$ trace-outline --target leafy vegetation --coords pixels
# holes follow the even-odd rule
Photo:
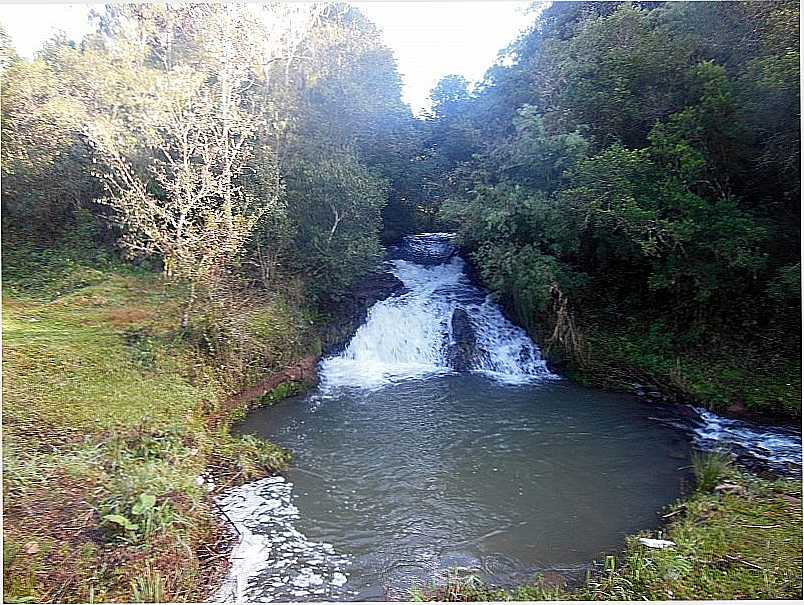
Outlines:
[[[454,229],[484,283],[576,379],[612,388],[648,387],[717,408],[801,416],[799,4],[778,1],[730,3],[552,3],[508,49],[478,87],[453,74],[435,86],[431,113],[418,121],[401,99],[401,75],[377,28],[355,8],[341,3],[242,5],[110,4],[92,15],[93,31],[77,42],[56,34],[31,61],[18,56],[0,26],[2,105],[4,597],[7,601],[202,600],[220,572],[218,546],[226,542],[207,497],[210,478],[219,489],[284,467],[289,455],[273,444],[229,434],[232,395],[320,349],[315,327],[381,259],[381,244],[421,229]],[[667,530],[677,548],[649,552],[632,539],[622,557],[573,594],[546,581],[507,594],[458,575],[420,598],[773,598],[801,596],[801,484],[744,477],[714,457],[696,460],[699,489]],[[284,382],[264,396],[265,403],[290,395],[297,386]],[[733,493],[709,493],[724,477],[742,488]]]
[[[269,290],[292,280],[313,300],[337,298],[378,263],[380,232],[384,227],[397,233],[404,227],[382,217],[386,211],[408,225],[413,187],[407,167],[420,144],[415,119],[401,100],[401,84],[392,55],[373,26],[355,9],[343,4],[288,5],[276,4],[257,7],[202,5],[111,5],[93,17],[96,30],[77,43],[58,35],[46,43],[33,62],[18,57],[3,33],[3,228],[7,238],[50,244],[76,227],[80,210],[100,218],[102,243],[113,244],[130,259],[145,259],[186,289],[182,326],[233,289],[255,284]]]
[[[622,387],[646,377],[660,385],[673,379],[667,365],[681,371],[674,384],[684,398],[720,408],[738,404],[756,411],[800,415],[800,217],[798,49],[798,3],[557,3],[542,11],[531,28],[508,48],[504,58],[474,91],[451,75],[434,90],[430,170],[450,174],[439,194],[442,224],[457,230],[483,281],[500,295],[513,314],[557,356],[570,359],[577,374],[589,381]],[[612,365],[631,375],[607,380]]]
[[[599,315],[590,319],[587,315],[582,336],[586,355],[569,370],[569,374],[579,382],[616,389],[632,389],[636,383],[643,388],[654,389],[679,402],[697,402],[718,409],[797,418],[801,413],[801,358],[794,353],[795,343],[789,334],[763,335],[760,339],[750,333],[723,334],[701,346],[679,346],[666,322],[637,318],[623,318],[619,323]]]
[[[729,474],[731,460],[727,454],[719,452],[696,452],[692,453],[692,467],[697,483],[697,488],[702,491],[707,492],[711,492],[717,485],[720,480]]]

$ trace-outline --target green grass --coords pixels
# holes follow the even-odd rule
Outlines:
[[[710,492],[718,485],[719,481],[728,475],[731,469],[731,460],[727,454],[719,452],[702,452],[694,451],[691,459],[694,476],[695,474],[698,489],[705,492]]]
[[[207,545],[217,543],[221,530],[206,491],[195,480],[211,467],[229,484],[255,478],[284,466],[289,457],[281,448],[257,439],[230,436],[227,425],[210,428],[207,421],[226,397],[251,377],[262,376],[307,353],[311,325],[306,313],[283,302],[282,296],[250,296],[248,314],[236,307],[228,314],[245,343],[226,344],[227,333],[217,340],[242,358],[242,366],[231,367],[198,342],[199,324],[187,334],[176,327],[183,292],[152,272],[124,264],[106,253],[69,242],[52,250],[39,250],[21,245],[3,250],[3,388],[4,594],[5,602],[60,601],[203,600],[199,580],[217,572]]]
[[[654,600],[800,599],[802,595],[802,486],[799,480],[764,480],[729,469],[726,475],[730,483],[741,487],[739,493],[722,494],[699,489],[687,500],[671,507],[672,520],[661,536],[675,542],[677,547],[660,550],[650,549],[640,544],[637,536],[628,538],[625,549],[621,554],[609,556],[581,587],[569,590],[545,582],[543,578],[512,590],[495,589],[453,574],[447,582],[417,589],[410,596],[415,600],[482,601],[535,600]]]
[[[631,599],[760,599],[802,598],[802,550],[801,483],[797,481],[767,481],[734,473],[729,480],[747,490],[744,494],[715,494],[701,490],[685,504],[686,512],[681,520],[671,526],[665,537],[678,543],[676,549],[650,550],[631,539],[618,569],[610,576],[604,575],[585,588],[585,596],[596,599],[626,598]]]
[[[160,603],[166,601],[162,578],[158,571],[153,571],[149,567],[143,574],[132,580],[132,594],[134,602],[143,603]]]

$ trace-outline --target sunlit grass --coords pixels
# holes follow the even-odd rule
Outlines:
[[[287,463],[287,454],[275,446],[255,439],[249,442],[230,436],[225,425],[210,431],[205,421],[230,391],[222,378],[225,372],[176,327],[182,292],[154,273],[129,267],[91,251],[67,249],[29,254],[4,254],[3,339],[3,426],[5,574],[4,595],[6,602],[61,600],[199,600],[196,577],[202,573],[194,553],[217,530],[205,490],[196,482],[211,460],[242,479],[258,477]],[[284,342],[283,354],[293,357],[300,349],[299,325],[277,305],[259,320],[259,333],[278,346],[288,332],[295,334],[294,343]]]

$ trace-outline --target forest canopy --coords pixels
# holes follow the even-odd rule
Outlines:
[[[401,98],[401,79],[392,53],[373,24],[348,4],[202,5],[110,5],[93,15],[94,31],[78,43],[56,35],[30,61],[20,58],[2,35],[3,241],[55,241],[87,219],[100,228],[100,242],[191,285],[186,314],[201,296],[242,283],[269,289],[299,279],[309,300],[325,303],[336,301],[381,262],[383,245],[413,231],[454,230],[481,278],[534,333],[555,330],[557,304],[575,316],[614,322],[642,317],[654,331],[670,330],[679,346],[699,346],[727,332],[798,332],[800,303],[800,179],[799,4],[776,2],[577,2],[534,5],[534,20],[476,86],[457,74],[444,77],[433,90],[431,110],[417,119]]]
[[[187,281],[197,290],[231,286],[231,276],[269,288],[295,274],[302,275],[312,298],[338,296],[378,263],[383,212],[391,212],[405,220],[403,205],[410,196],[407,166],[416,153],[418,129],[409,108],[401,102],[401,83],[391,51],[384,45],[376,28],[352,7],[342,4],[274,5],[110,5],[92,16],[96,30],[77,43],[59,35],[47,42],[32,62],[19,57],[3,34],[2,147],[4,243],[28,239],[47,245],[74,229],[80,219],[98,224],[105,240],[133,260],[146,259],[170,277]]]
[[[485,282],[507,300],[522,322],[533,326],[549,315],[558,298],[569,300],[578,313],[622,323],[626,318],[648,317],[658,331],[667,330],[681,343],[704,343],[727,331],[786,331],[797,335],[800,309],[800,180],[799,5],[795,2],[597,3],[553,3],[540,14],[533,26],[506,50],[502,60],[473,91],[453,77],[443,79],[434,93],[431,148],[439,171],[450,165],[449,177],[441,182],[441,218],[458,232]]]

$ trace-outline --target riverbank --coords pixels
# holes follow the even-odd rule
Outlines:
[[[613,317],[590,310],[572,314],[572,337],[567,333],[555,339],[556,312],[541,314],[519,309],[505,296],[501,296],[501,304],[513,322],[523,327],[539,345],[551,368],[585,386],[632,393],[644,399],[701,406],[725,416],[768,424],[800,425],[802,415],[802,372],[799,327],[787,328],[780,326],[776,331],[759,334],[740,330],[710,338],[707,344],[682,346],[674,341],[672,328],[648,317]],[[467,263],[468,274],[476,282],[487,288],[473,263]],[[562,329],[568,330],[565,317]]]
[[[583,327],[586,353],[583,359],[570,359],[566,373],[578,382],[592,386],[633,392],[642,397],[703,406],[724,415],[768,423],[799,424],[801,416],[801,352],[789,351],[789,343],[782,343],[781,339],[738,337],[725,338],[705,348],[680,349],[674,346],[666,330],[659,330],[648,323],[634,320],[617,324],[589,322]]]
[[[645,532],[628,538],[623,552],[606,556],[596,563],[588,579],[576,588],[568,587],[566,579],[557,573],[545,573],[531,584],[511,590],[493,589],[471,577],[452,575],[445,584],[413,590],[411,598],[423,601],[598,600],[798,599],[802,598],[802,486],[799,480],[766,480],[730,468],[717,482],[670,506],[664,515],[667,525],[658,532]],[[673,541],[674,546],[662,549],[650,548],[640,543],[640,537]]]
[[[244,341],[257,340],[263,345],[241,358],[242,365],[225,367],[200,345],[195,332],[179,332],[175,324],[182,293],[150,271],[131,267],[100,251],[86,249],[75,242],[52,250],[4,249],[3,326],[4,602],[183,601],[202,601],[218,584],[226,567],[231,530],[222,526],[209,492],[273,473],[286,465],[289,456],[275,445],[250,437],[233,437],[228,428],[248,400],[231,397],[254,375],[293,377],[293,362],[319,352],[316,318],[278,293],[258,300],[251,294],[248,309],[235,309],[229,319],[236,322]],[[287,395],[288,381],[282,380],[258,395],[271,399]]]
[[[203,600],[217,587],[227,567],[232,538],[209,495],[284,468],[289,456],[271,444],[251,437],[235,438],[228,427],[252,405],[279,400],[313,379],[321,321],[279,296],[255,302],[237,324],[267,345],[229,368],[218,365],[190,334],[179,333],[173,324],[182,295],[150,271],[135,269],[100,253],[71,248],[46,252],[26,251],[25,258],[4,255],[4,567],[6,601]],[[670,528],[689,520],[689,538],[678,538],[681,568],[692,560],[693,569],[707,577],[722,568],[732,574],[734,594],[790,595],[788,583],[795,591],[795,547],[800,554],[800,484],[769,482],[739,474],[745,489],[733,494],[696,494],[686,505],[686,512],[672,514]],[[632,585],[654,568],[665,574],[677,563],[653,560],[670,554],[646,551],[631,540],[617,567],[587,597],[669,598],[654,587],[663,585],[656,577],[643,594]],[[766,545],[749,542],[757,532],[738,533],[711,566],[694,567],[706,559],[710,541],[720,540],[742,514],[747,526],[780,526]],[[734,576],[728,564],[733,556],[754,565],[781,557],[785,562],[763,587],[754,575]],[[505,594],[506,598],[578,598],[579,591],[552,597],[552,587],[541,584]],[[687,598],[720,597],[716,575],[709,585],[683,584]],[[718,513],[689,517],[701,501]],[[360,320],[338,330],[345,339]],[[255,385],[250,376],[269,376]],[[356,317],[365,311],[362,303],[355,306]],[[798,509],[784,508],[798,500]]]

